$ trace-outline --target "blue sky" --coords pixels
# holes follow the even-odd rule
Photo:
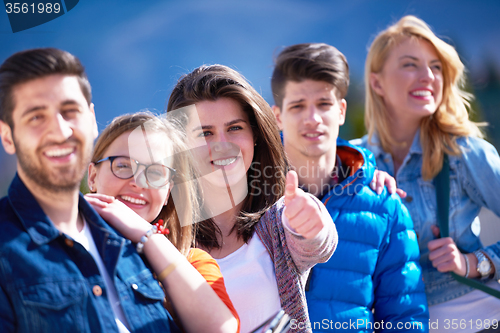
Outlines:
[[[117,0],[81,0],[74,9],[53,21],[19,33],[12,33],[6,12],[0,13],[0,62],[15,52],[28,48],[52,46],[64,49],[78,56],[86,67],[93,90],[93,97],[100,131],[114,116],[147,108],[161,111],[176,80],[182,75],[203,64],[220,63],[235,68],[244,74],[268,102],[272,103],[269,80],[272,71],[273,57],[283,46],[305,42],[324,42],[335,46],[346,55],[350,65],[353,83],[361,80],[367,48],[376,33],[406,14],[413,14],[425,20],[439,36],[447,37],[457,48],[470,73],[480,72],[487,61],[493,61],[500,69],[500,0],[436,0],[406,1],[398,0],[301,1],[269,0],[236,1],[216,0],[159,1]],[[12,179],[13,158],[8,159],[2,150],[0,154],[0,165],[5,172],[0,179],[0,194],[5,194],[3,187]]]

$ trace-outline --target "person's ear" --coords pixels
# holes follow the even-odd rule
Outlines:
[[[338,101],[339,105],[339,111],[340,109],[339,116],[339,124],[340,126],[344,124],[345,123],[346,111],[347,104],[345,99],[340,99],[342,100]]]
[[[375,73],[371,72],[370,75],[369,79],[370,85],[374,92],[379,95],[382,96],[384,96],[384,91],[381,84],[381,74],[379,73]]]
[[[94,105],[92,102],[90,105],[90,110],[93,116],[93,139],[96,139],[98,135],[98,128],[95,115]]]
[[[273,104],[272,109],[276,119],[276,121],[280,130],[283,130],[283,126],[281,116],[281,108]]]
[[[4,149],[8,154],[13,155],[16,153],[16,150],[13,138],[13,133],[11,127],[6,123],[2,121],[0,121],[0,135],[2,143]]]
[[[95,164],[91,162],[88,167],[88,174],[87,181],[89,189],[91,193],[96,193],[97,191],[96,177],[97,173],[97,168]]]

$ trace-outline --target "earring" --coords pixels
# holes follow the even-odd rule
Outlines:
[[[254,146],[257,146],[257,143],[254,143]]]

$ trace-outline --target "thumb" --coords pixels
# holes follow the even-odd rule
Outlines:
[[[287,174],[286,178],[285,191],[285,205],[289,203],[292,199],[293,200],[296,194],[296,191],[298,187],[298,177],[296,172],[292,170],[290,170]]]

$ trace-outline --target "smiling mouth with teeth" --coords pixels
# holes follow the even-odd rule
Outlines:
[[[312,138],[317,137],[321,135],[320,133],[309,133],[304,135],[307,137],[311,137]]]
[[[130,202],[134,204],[145,205],[146,203],[146,201],[145,200],[133,198],[129,196],[119,196],[125,201],[126,201]]]
[[[432,93],[430,91],[424,90],[419,90],[421,91],[417,91],[411,92],[412,95],[417,96],[427,97],[428,96],[432,96]]]
[[[220,166],[225,166],[229,165],[233,163],[237,160],[237,157],[234,157],[230,158],[218,160],[214,160],[212,163],[215,165]]]
[[[53,149],[45,152],[46,156],[51,157],[59,157],[66,156],[70,154],[74,151],[74,148],[64,148],[60,149]]]

